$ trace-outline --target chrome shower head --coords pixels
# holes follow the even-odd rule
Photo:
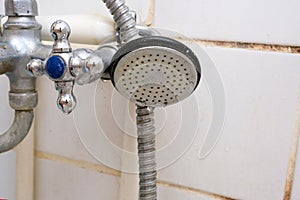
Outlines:
[[[189,96],[196,88],[200,80],[201,72],[199,61],[190,48],[183,44],[175,40],[169,38],[158,36],[147,36],[129,42],[121,47],[114,56],[111,68],[111,79],[116,89],[124,96],[139,106],[161,107],[179,102]]]

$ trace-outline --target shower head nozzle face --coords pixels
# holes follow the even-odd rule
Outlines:
[[[191,50],[183,44],[168,38],[154,36],[137,39],[121,47],[114,57],[113,67],[111,76],[115,87],[122,95],[138,105],[143,106],[161,107],[179,102],[184,99],[192,93],[198,85],[200,78],[200,65],[197,58]]]

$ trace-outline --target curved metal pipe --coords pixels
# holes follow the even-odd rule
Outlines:
[[[0,66],[0,75],[1,75],[7,72],[8,70],[8,68]]]
[[[33,110],[23,111],[16,110],[15,112],[15,116],[14,121],[12,125],[4,134],[0,135],[0,153],[7,151],[13,148],[21,142],[25,137],[28,133],[31,127],[33,121],[34,113],[33,115]]]
[[[1,31],[3,41],[0,41],[0,74],[5,73],[9,79],[10,83],[9,102],[11,108],[15,110],[15,114],[14,121],[9,129],[0,136],[0,153],[10,150],[20,143],[27,135],[32,125],[34,115],[33,112],[34,107],[36,107],[38,98],[37,93],[35,90],[35,78],[28,74],[25,67],[32,57],[46,57],[52,49],[42,44],[40,39],[41,31],[41,25],[34,19],[37,14],[37,4],[36,0],[5,0],[5,12],[8,17]]]

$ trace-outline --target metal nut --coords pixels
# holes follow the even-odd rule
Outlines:
[[[21,110],[25,111],[26,110],[31,110],[33,109],[37,106],[38,98],[37,92],[19,93],[14,93],[10,92],[9,95],[9,103],[12,109],[13,108],[15,110]]]

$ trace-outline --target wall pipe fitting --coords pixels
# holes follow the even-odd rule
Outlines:
[[[36,107],[38,99],[36,88],[35,78],[29,75],[26,70],[26,64],[30,61],[31,57],[37,57],[42,58],[50,54],[51,48],[50,46],[46,46],[41,43],[41,25],[34,19],[38,12],[37,9],[37,4],[35,0],[5,0],[5,13],[8,19],[3,26],[0,48],[0,74],[6,74],[8,77],[10,82],[9,101],[11,108],[15,110],[15,115],[14,120],[10,128],[0,136],[0,153],[7,151],[13,148],[21,142],[29,132],[33,119],[33,109]]]

